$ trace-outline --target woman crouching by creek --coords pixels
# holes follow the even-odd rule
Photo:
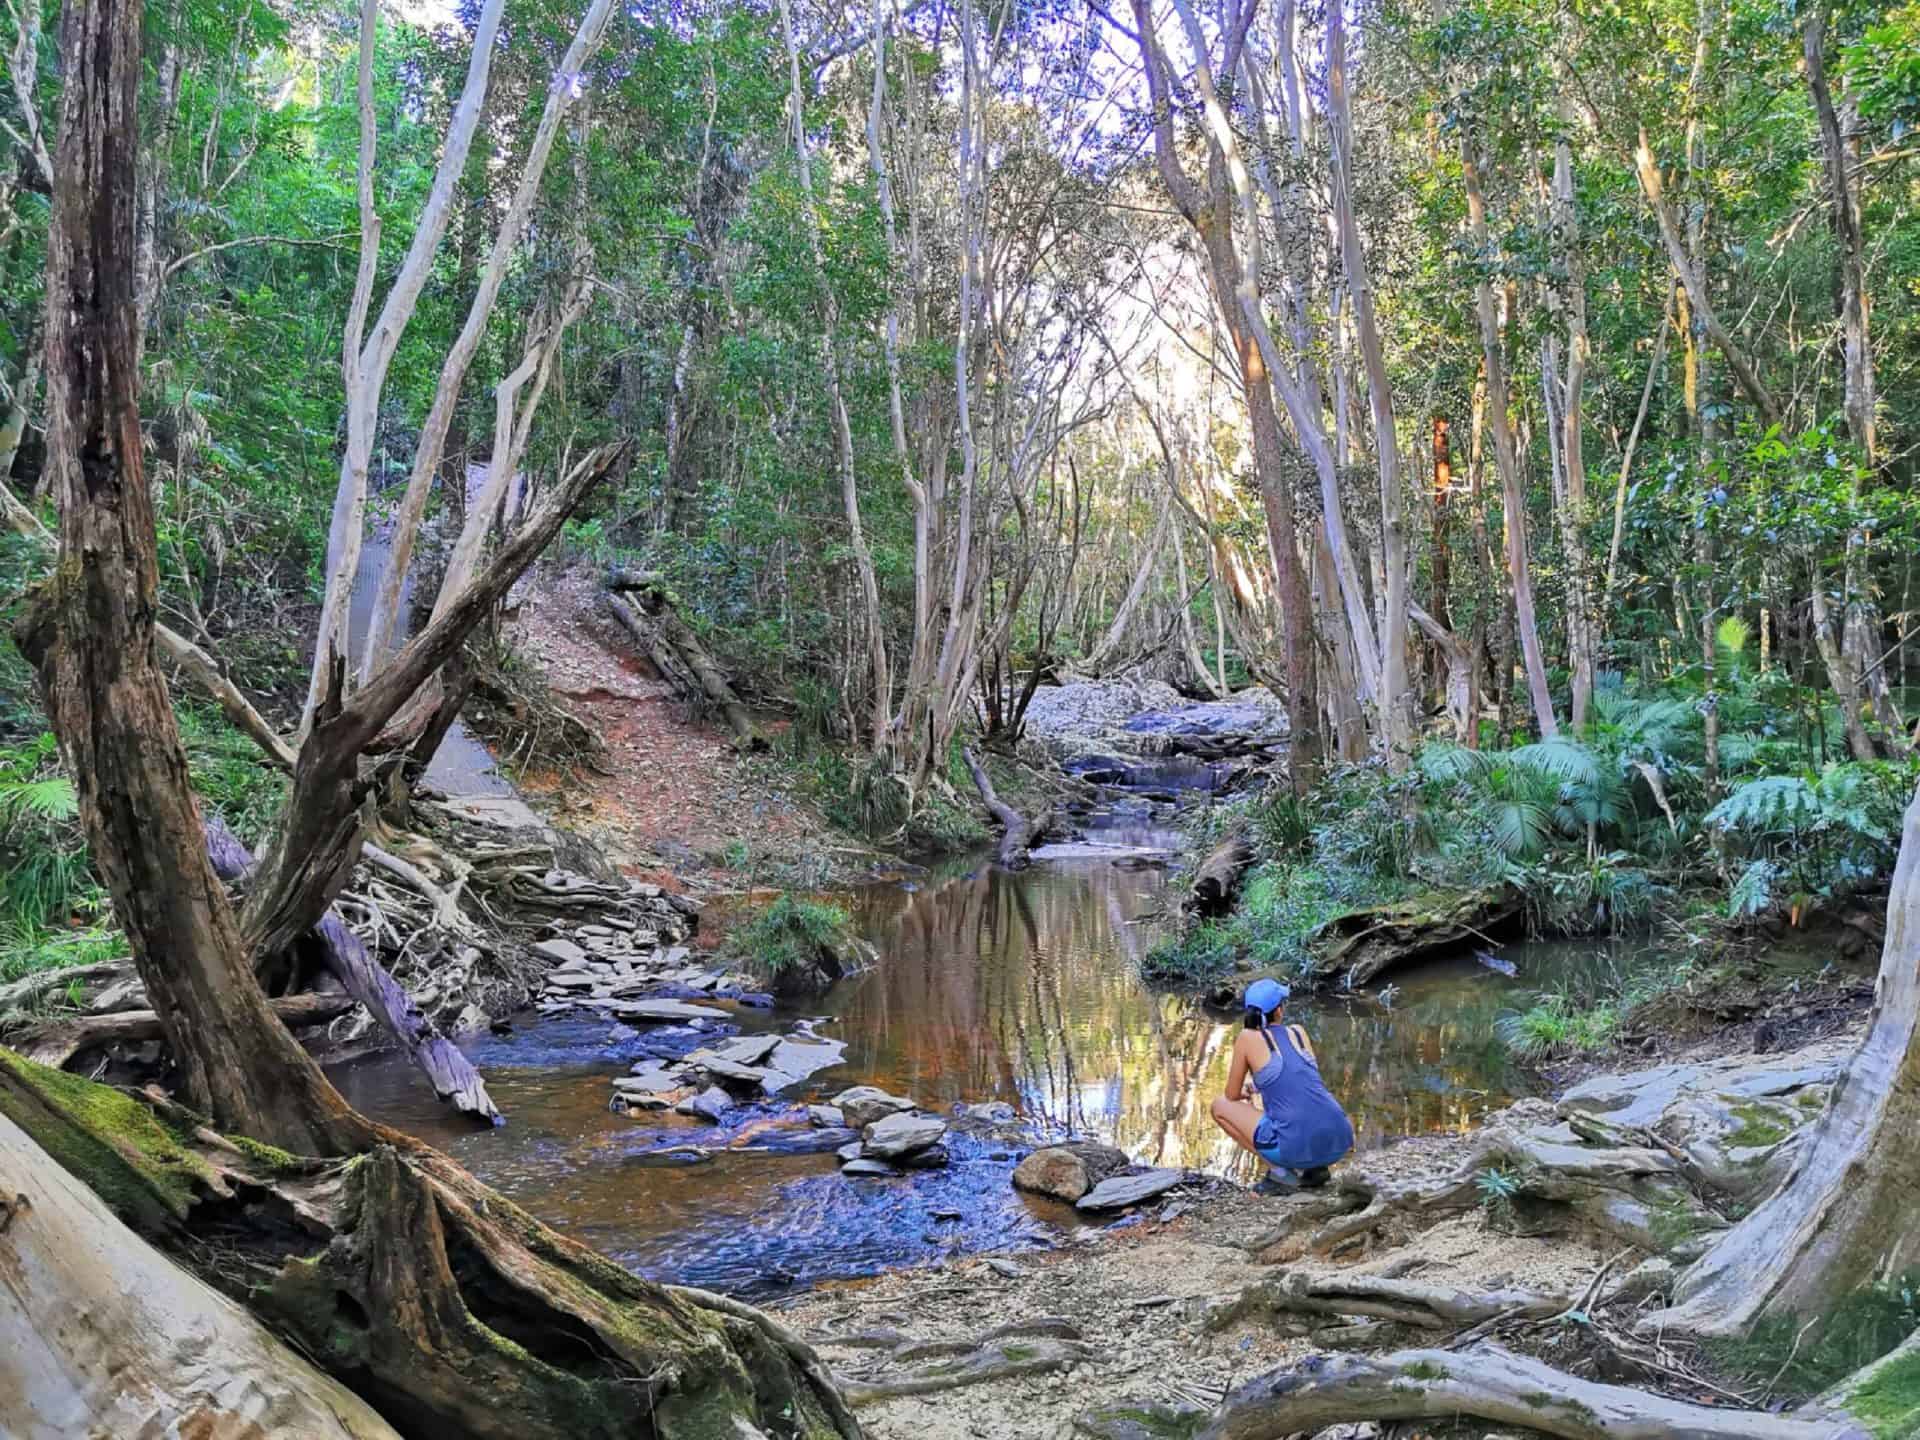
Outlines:
[[[1270,1172],[1256,1187],[1256,1193],[1273,1194],[1326,1184],[1330,1166],[1351,1152],[1355,1139],[1350,1119],[1323,1083],[1312,1047],[1302,1027],[1282,1024],[1289,988],[1266,977],[1251,984],[1245,995],[1244,1030],[1236,1039],[1225,1094],[1211,1104],[1212,1119],[1237,1143],[1269,1164]],[[1256,1092],[1261,1105],[1249,1103]]]

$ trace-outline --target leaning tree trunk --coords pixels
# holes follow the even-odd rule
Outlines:
[[[59,1440],[78,1435],[195,1435],[220,1440],[266,1435],[295,1435],[320,1440],[399,1440],[395,1431],[361,1400],[269,1332],[260,1320],[181,1269],[124,1224],[95,1193],[68,1172],[6,1113],[0,1113],[0,1191],[7,1196],[0,1221],[0,1253],[10,1278],[0,1289],[0,1330],[13,1338],[0,1352],[0,1432],[17,1440]]]
[[[104,0],[67,7],[60,36],[65,71],[48,246],[48,470],[61,515],[58,560],[51,579],[34,594],[16,637],[35,668],[51,723],[75,777],[80,814],[96,869],[110,893],[189,1098],[228,1128],[314,1151],[335,1151],[353,1144],[365,1130],[269,1008],[252,972],[236,920],[206,855],[185,756],[155,650],[158,556],[139,425],[133,249],[142,0]]]
[[[1722,1335],[1739,1332],[1762,1314],[1825,1315],[1837,1300],[1883,1277],[1920,1265],[1920,1227],[1912,1222],[1920,1185],[1920,1058],[1920,799],[1918,794],[1907,810],[1902,846],[1889,900],[1887,929],[1871,1029],[1851,1061],[1826,1113],[1783,1188],[1734,1227],[1682,1279],[1677,1306],[1663,1314],[1669,1327]]]
[[[644,1434],[857,1437],[858,1429],[809,1351],[757,1312],[721,1299],[652,1286],[542,1225],[433,1150],[352,1111],[275,1016],[252,970],[250,946],[212,869],[155,643],[157,540],[141,455],[132,255],[142,0],[88,0],[67,6],[62,33],[64,91],[49,243],[49,466],[61,505],[60,553],[52,580],[36,594],[21,634],[76,784],[81,821],[190,1099],[224,1130],[285,1148],[239,1145],[168,1102],[165,1127],[116,1092],[0,1054],[0,1109],[153,1240],[230,1259],[248,1294],[318,1364],[350,1382],[408,1432],[542,1440]],[[249,901],[267,903],[248,930],[284,944],[313,925],[331,900],[324,881],[357,847],[358,755],[485,613],[612,457],[600,455],[576,471],[456,604],[347,704],[329,703],[299,755],[288,824]],[[217,1246],[192,1240],[195,1219],[217,1230]],[[308,855],[304,840],[340,849]]]

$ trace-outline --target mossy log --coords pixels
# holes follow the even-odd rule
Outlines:
[[[392,1131],[364,1153],[342,1161],[304,1158],[216,1134],[165,1099],[132,1095],[0,1053],[0,1110],[139,1233],[248,1305],[258,1317],[407,1434],[455,1434],[489,1440],[618,1440],[641,1433],[716,1440],[762,1434],[808,1440],[852,1440],[860,1431],[824,1369],[802,1342],[747,1306],[642,1280],[543,1225],[430,1148]]]
[[[1311,1434],[1332,1424],[1373,1420],[1456,1420],[1464,1416],[1571,1440],[1871,1440],[1870,1432],[1851,1418],[1821,1414],[1774,1414],[1753,1410],[1708,1408],[1637,1390],[1586,1380],[1490,1343],[1459,1350],[1417,1349],[1381,1355],[1316,1356],[1256,1379],[1228,1396],[1199,1440],[1273,1440],[1293,1434]]]
[[[1352,911],[1323,924],[1310,939],[1314,978],[1326,983],[1338,978],[1349,987],[1363,986],[1396,966],[1471,944],[1483,944],[1520,917],[1523,902],[1516,892],[1504,888],[1458,894],[1424,894]]]
[[[287,1346],[246,1310],[177,1266],[118,1219],[100,1197],[55,1161],[8,1114],[0,1113],[0,1263],[0,1332],[10,1339],[0,1350],[0,1433],[17,1440],[63,1440],[75,1436],[191,1436],[214,1440],[281,1435],[323,1440],[399,1440],[396,1432],[366,1404]]]

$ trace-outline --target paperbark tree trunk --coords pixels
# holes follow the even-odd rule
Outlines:
[[[1542,739],[1551,739],[1558,733],[1536,618],[1526,528],[1526,497],[1510,415],[1511,400],[1501,327],[1497,316],[1492,282],[1483,271],[1475,281],[1475,298],[1487,380],[1487,423],[1492,435],[1496,466],[1502,483],[1508,577],[1513,599],[1514,622],[1522,652],[1536,724]],[[1471,238],[1484,266],[1491,261],[1485,202],[1472,140],[1462,137],[1461,150]]]
[[[807,138],[800,65],[789,0],[780,0],[780,16],[790,67],[789,118],[806,216],[805,224],[817,281],[821,288],[822,336],[826,378],[838,451],[843,508],[848,527],[849,546],[863,600],[864,637],[867,643],[871,687],[869,728],[871,744],[877,749],[885,746],[891,712],[892,684],[877,576],[865,533],[857,485],[852,435],[839,352],[839,307],[827,266],[812,177],[811,151]]]
[[[1396,423],[1384,352],[1376,320],[1371,283],[1354,207],[1352,141],[1343,10],[1338,4],[1328,8],[1328,123],[1331,145],[1334,219],[1369,396],[1381,508],[1384,619],[1379,631],[1382,731],[1389,771],[1402,772],[1412,759],[1414,728],[1407,668],[1408,632],[1408,549]]]
[[[1782,1189],[1727,1232],[1681,1279],[1677,1305],[1660,1316],[1670,1327],[1711,1334],[1738,1334],[1762,1315],[1824,1316],[1840,1300],[1876,1280],[1920,1264],[1920,1228],[1913,1224],[1913,1198],[1920,1188],[1920,1044],[1920,795],[1906,811],[1901,848],[1888,902],[1887,928],[1870,1028]]]

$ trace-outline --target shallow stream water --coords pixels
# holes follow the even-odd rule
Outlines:
[[[1080,1221],[1069,1207],[1021,1196],[1007,1182],[1017,1154],[994,1142],[955,1135],[950,1167],[881,1180],[842,1178],[831,1153],[790,1153],[809,1144],[801,1103],[865,1082],[913,1097],[927,1110],[1003,1099],[1043,1129],[1108,1139],[1139,1161],[1252,1179],[1252,1165],[1210,1122],[1208,1104],[1223,1089],[1236,1020],[1142,986],[1134,963],[1160,932],[1165,870],[1092,852],[1009,873],[980,861],[841,896],[879,952],[879,964],[797,1011],[740,1011],[742,1030],[788,1027],[804,1015],[847,1045],[845,1062],[771,1104],[739,1107],[719,1128],[670,1114],[610,1114],[609,1081],[643,1053],[646,1036],[603,1019],[525,1017],[510,1037],[480,1036],[470,1048],[509,1124],[489,1134],[459,1128],[397,1056],[376,1057],[342,1068],[334,1078],[361,1109],[445,1146],[473,1171],[551,1223],[648,1276],[742,1293],[938,1260],[949,1253],[1056,1243]],[[1508,946],[1513,978],[1466,955],[1399,973],[1390,991],[1313,998],[1289,1010],[1311,1033],[1330,1087],[1352,1113],[1362,1149],[1410,1134],[1465,1129],[1520,1086],[1495,1034],[1496,1018],[1570,963],[1608,963],[1606,946]],[[1171,833],[1107,832],[1097,838],[1114,844],[1172,844]]]

